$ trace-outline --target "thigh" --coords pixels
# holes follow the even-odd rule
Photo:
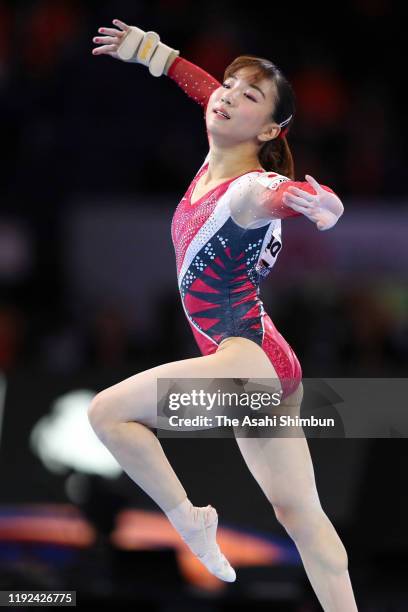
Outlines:
[[[275,508],[294,508],[298,510],[305,509],[320,503],[318,497],[313,466],[306,437],[276,438],[237,438],[237,442],[244,459],[248,467],[268,499]]]
[[[316,487],[314,470],[308,444],[301,427],[283,429],[275,435],[270,437],[256,438],[239,437],[239,429],[235,430],[237,444],[248,467],[269,500],[277,508],[283,508],[296,507],[297,509],[306,508],[316,504],[320,504]],[[295,417],[300,415],[300,407],[303,396],[303,386],[301,383],[297,390],[291,395],[275,410],[275,414],[283,414]]]
[[[260,347],[252,341],[244,338],[229,338],[222,343],[214,354],[162,364],[132,376],[106,389],[99,394],[101,402],[104,406],[104,416],[108,419],[120,422],[137,421],[155,428],[157,424],[157,379],[210,378],[272,378],[277,379],[276,373],[268,358]]]

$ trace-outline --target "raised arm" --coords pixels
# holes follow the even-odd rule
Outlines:
[[[166,74],[178,84],[188,96],[205,108],[212,93],[216,89],[222,85],[217,80],[205,71],[189,61],[179,56],[175,58],[168,70]]]
[[[168,75],[174,81],[194,100],[205,108],[212,92],[220,86],[219,82],[202,69],[185,59],[179,56],[179,51],[173,49],[162,43],[159,36],[154,32],[146,32],[134,26],[130,26],[115,18],[113,22],[115,28],[107,27],[99,28],[98,32],[104,36],[96,36],[93,41],[100,45],[92,50],[94,55],[108,55],[123,61],[138,63],[148,66],[150,73],[154,76]]]
[[[179,56],[179,52],[162,43],[156,32],[146,32],[134,26],[130,26],[115,18],[113,22],[115,28],[102,27],[98,30],[101,35],[92,40],[100,45],[91,51],[95,55],[106,54],[123,61],[139,63],[148,67],[150,72],[154,77],[166,74],[172,79],[193,99],[205,108],[212,92],[220,86],[219,82],[203,70],[187,60]],[[303,215],[315,223],[319,231],[332,228],[343,213],[344,208],[339,198],[330,188],[320,185],[313,177],[306,175],[306,182],[296,182],[275,173],[266,173],[255,180],[245,201],[253,204],[253,215],[255,220],[281,218]]]

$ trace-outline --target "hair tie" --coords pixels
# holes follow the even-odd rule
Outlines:
[[[286,135],[288,131],[288,128],[286,128],[282,130],[281,131],[278,136],[278,138],[279,138],[283,139]]]

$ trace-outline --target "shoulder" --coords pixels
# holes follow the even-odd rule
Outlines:
[[[234,187],[240,188],[241,190],[250,191],[251,187],[255,187],[257,184],[261,184],[260,179],[264,178],[265,173],[261,171],[256,170],[254,171],[248,172],[236,178],[231,182],[231,186]]]
[[[265,172],[260,175],[257,182],[261,185],[266,188],[274,191],[278,189],[283,183],[287,182],[291,182],[291,179],[283,175],[273,172]]]
[[[242,197],[244,197],[254,203],[257,203],[261,201],[266,193],[266,190],[276,191],[283,184],[287,182],[292,182],[291,179],[283,175],[273,172],[252,171],[234,180],[231,186],[233,193],[237,193]]]

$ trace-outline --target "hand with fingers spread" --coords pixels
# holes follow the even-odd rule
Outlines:
[[[158,34],[154,32],[146,32],[134,26],[130,26],[115,18],[113,21],[115,28],[101,27],[98,31],[102,36],[93,37],[93,42],[101,45],[93,49],[93,55],[107,55],[123,61],[138,63],[148,66],[150,73],[154,76],[160,76],[167,71],[173,61],[179,55],[179,51],[173,49],[162,43]]]
[[[130,28],[131,27],[126,24],[116,19],[112,21],[116,28],[108,27],[100,27],[97,32],[102,35],[93,38],[93,42],[98,44],[101,46],[95,47],[92,51],[92,55],[109,55],[117,59],[121,59],[117,52],[119,47],[123,41]]]
[[[307,191],[298,188],[294,186],[289,186],[283,195],[282,200],[285,205],[302,214],[315,223],[319,230],[328,230],[334,226],[344,211],[343,204],[336,194],[323,188],[311,175],[305,175],[307,182],[312,186],[316,193],[312,194]]]

